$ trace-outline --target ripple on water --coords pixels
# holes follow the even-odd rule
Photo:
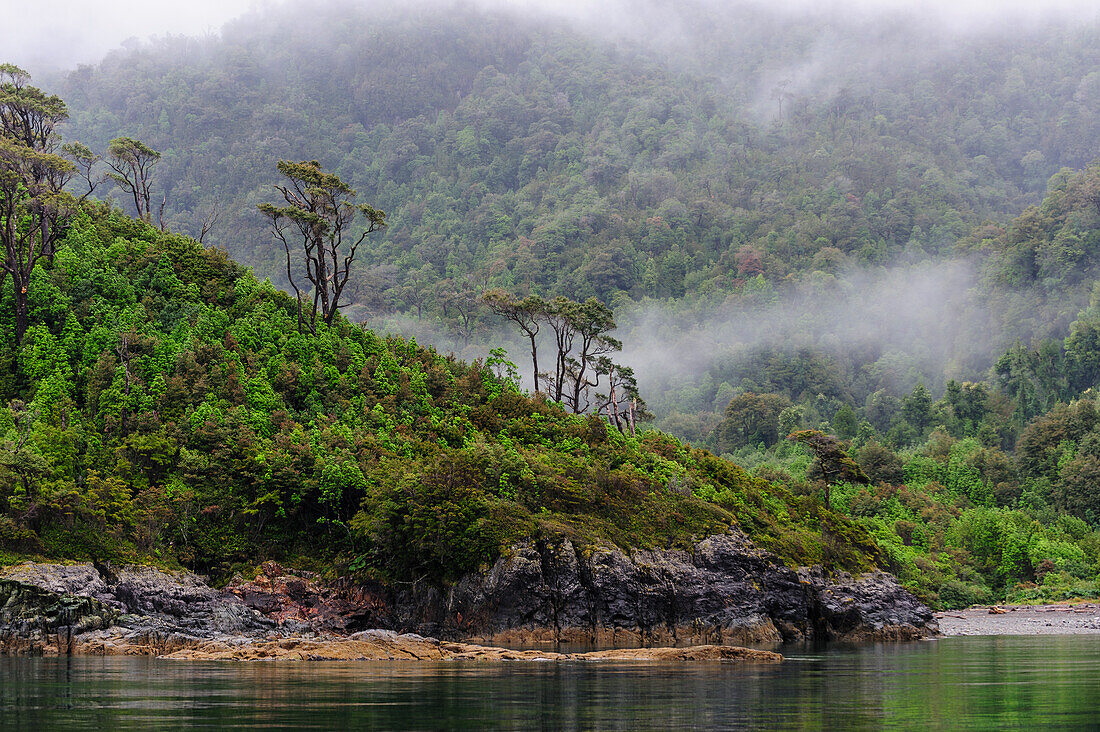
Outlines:
[[[1100,715],[1100,636],[1046,636],[1039,637],[956,637],[936,641],[824,649],[789,648],[785,664],[758,665],[714,662],[665,664],[436,662],[288,663],[174,662],[142,658],[0,659],[0,729],[28,729],[269,728],[478,729],[482,728],[605,729],[674,728],[865,729],[884,728],[995,729],[1090,727]]]

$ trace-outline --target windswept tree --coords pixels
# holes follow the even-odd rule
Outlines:
[[[208,212],[203,218],[200,224],[200,228],[197,240],[200,244],[204,243],[205,238],[217,224],[221,214],[218,203],[215,199]]]
[[[560,353],[558,360],[559,367],[557,392],[559,401],[563,401],[577,413],[586,412],[592,405],[589,398],[590,390],[599,386],[601,376],[606,376],[611,363],[608,355],[622,350],[622,343],[608,334],[616,328],[612,310],[593,297],[583,303],[567,302],[561,304],[556,300],[571,332],[570,341],[573,346],[570,352]],[[564,381],[565,386],[564,393],[561,386]]]
[[[56,126],[69,118],[65,103],[59,97],[46,94],[41,90],[28,84],[30,77],[27,72],[11,64],[0,64],[0,136],[33,153],[22,157],[18,163],[20,179],[27,182],[27,192],[60,191],[71,178],[73,166],[58,164],[57,150],[60,144],[60,137],[55,130]],[[51,256],[50,242],[46,241],[46,253]]]
[[[539,392],[539,374],[537,348],[537,337],[540,331],[541,321],[547,310],[548,305],[545,300],[536,296],[530,296],[519,299],[499,289],[486,291],[482,296],[482,300],[492,312],[517,326],[530,341],[534,392]]]
[[[288,205],[260,204],[257,208],[270,219],[272,234],[284,245],[288,280],[298,299],[298,325],[300,331],[304,323],[315,333],[318,310],[324,323],[331,325],[341,303],[340,298],[348,281],[357,248],[369,234],[385,228],[385,213],[368,205],[352,203],[357,192],[334,174],[324,172],[317,161],[290,162],[279,161],[276,168],[287,180],[287,184],[274,186]],[[302,302],[310,293],[312,289],[312,303],[308,321],[303,317]],[[351,230],[355,219],[360,214],[366,219],[366,227],[357,234]],[[295,273],[304,274],[311,287],[304,291],[295,280]],[[295,260],[299,257],[300,266],[295,267]]]
[[[62,154],[74,164],[76,177],[81,179],[87,189],[80,196],[78,200],[82,201],[92,194],[99,185],[106,180],[107,176],[97,172],[98,164],[102,158],[80,142],[65,143],[62,147]]]
[[[818,430],[803,430],[788,435],[787,439],[801,443],[807,447],[815,457],[808,472],[810,478],[822,481],[825,487],[825,505],[830,506],[830,486],[840,483],[850,483],[869,484],[870,480],[859,465],[846,451],[846,444],[834,437]]]
[[[51,256],[62,233],[62,221],[72,210],[73,199],[50,182],[34,180],[42,175],[61,181],[72,171],[72,164],[58,156],[28,148],[14,141],[0,137],[0,241],[4,249],[0,289],[9,275],[12,279],[15,304],[15,341],[20,344],[28,326],[28,306],[32,272],[40,260]]]
[[[579,395],[586,385],[595,386],[587,377],[595,375],[595,362],[601,356],[621,348],[621,343],[605,335],[615,328],[612,311],[593,297],[583,304],[559,296],[548,302],[544,311],[544,319],[552,331],[556,348],[553,371],[547,373],[548,389],[555,400],[568,403],[576,412],[583,411],[580,404]]]
[[[30,76],[13,64],[0,65],[0,243],[5,251],[0,270],[0,289],[9,275],[12,279],[15,308],[15,342],[20,344],[28,326],[28,306],[32,272],[41,259],[52,257],[57,241],[62,237],[63,221],[73,208],[73,198],[62,190],[75,171],[74,164],[54,153],[60,143],[53,127],[68,117],[63,101],[26,84]]]
[[[140,141],[127,137],[121,137],[112,140],[108,145],[106,162],[111,171],[107,175],[122,189],[131,195],[138,217],[147,222],[151,222],[151,190],[153,169],[161,158],[161,154]],[[162,202],[161,211],[162,217],[164,206]]]

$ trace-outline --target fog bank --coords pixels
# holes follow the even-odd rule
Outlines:
[[[701,312],[655,303],[641,303],[635,311],[621,314],[619,336],[625,344],[622,360],[635,368],[643,393],[660,393],[678,384],[697,384],[709,373],[716,382],[727,378],[756,353],[769,349],[791,352],[806,348],[841,358],[866,371],[864,380],[877,387],[902,392],[923,378],[930,385],[948,378],[979,379],[1003,346],[999,320],[979,291],[977,268],[965,261],[912,264],[884,270],[853,270],[839,276],[812,276],[792,292],[774,292],[765,284],[749,283],[746,296]]]
[[[729,24],[739,13],[772,14],[779,16],[823,18],[858,24],[893,17],[941,26],[945,31],[968,32],[1007,27],[1018,33],[1022,23],[1053,21],[1081,24],[1095,22],[1100,16],[1096,3],[1072,0],[734,0],[539,0],[414,0],[406,7],[464,8],[546,15],[575,21],[582,29],[662,45],[690,42],[694,28]],[[289,7],[305,12],[316,11],[325,6],[347,5],[392,11],[394,5],[378,0],[337,0],[320,3],[290,3],[285,0],[194,0],[184,3],[153,3],[136,0],[107,0],[97,3],[75,3],[70,0],[42,0],[6,8],[0,30],[1,61],[10,61],[38,71],[68,69],[82,63],[95,63],[111,50],[167,35],[199,36],[217,34],[225,23],[252,11]]]

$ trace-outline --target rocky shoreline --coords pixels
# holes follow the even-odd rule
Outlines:
[[[567,541],[521,543],[485,571],[470,575],[444,589],[423,583],[392,586],[341,581],[325,588],[317,585],[316,578],[266,565],[254,582],[234,582],[226,589],[270,618],[348,633],[371,628],[386,628],[446,639],[521,646],[548,643],[585,644],[598,647],[763,644],[797,641],[840,641],[909,640],[937,634],[933,612],[884,573],[828,576],[819,569],[791,570],[738,532],[703,539],[689,550],[624,551],[614,548],[580,548]]]
[[[192,574],[170,573],[147,567],[126,567],[113,576],[112,586],[90,565],[23,564],[7,570],[0,582],[0,655],[146,655],[179,660],[291,660],[540,661],[729,661],[771,663],[784,660],[780,654],[769,651],[717,645],[682,648],[640,648],[571,653],[537,650],[520,650],[444,641],[414,634],[374,629],[341,636],[315,628],[302,629],[300,622],[271,620],[243,603],[231,592],[218,593]],[[303,581],[292,574],[290,582]]]
[[[938,633],[934,614],[884,573],[828,577],[819,570],[786,568],[739,533],[703,539],[690,551],[638,551],[629,555],[617,549],[580,550],[568,542],[520,544],[487,571],[471,575],[445,589],[421,584],[391,586],[348,579],[326,582],[317,576],[266,563],[255,580],[236,578],[219,591],[197,575],[138,566],[26,563],[0,570],[0,653],[144,654],[175,658],[256,659],[261,658],[575,660],[777,660],[736,646],[804,640],[911,640]],[[579,654],[507,649],[544,647],[549,643],[620,649]]]
[[[686,648],[656,648],[622,649],[571,653],[537,650],[520,650],[441,641],[412,634],[396,634],[391,631],[363,631],[346,638],[309,638],[293,637],[240,644],[208,643],[160,655],[161,658],[180,660],[247,660],[436,661],[596,661],[681,662],[708,661],[762,663],[775,663],[784,660],[781,654],[769,651],[728,646],[698,646]]]

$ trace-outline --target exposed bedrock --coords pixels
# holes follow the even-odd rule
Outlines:
[[[276,623],[234,597],[211,587],[198,576],[188,572],[166,572],[155,568],[135,566],[116,568],[86,564],[65,565],[42,563],[26,563],[0,570],[0,653],[64,653],[165,652],[203,641],[239,638],[274,630]]]
[[[522,644],[550,641],[619,646],[688,644],[759,643],[799,640],[897,640],[923,637],[937,632],[932,612],[885,573],[827,576],[818,569],[790,570],[737,532],[701,540],[690,551],[660,550],[626,553],[614,548],[582,549],[568,541],[524,543],[515,547],[487,571],[471,574],[446,589],[419,582],[384,585],[343,580],[328,588],[307,573],[295,573],[268,562],[255,581],[234,583],[227,589],[250,606],[284,623],[294,623],[345,633],[371,628],[386,628],[444,638]]]
[[[446,591],[428,588],[396,590],[391,608],[399,625],[430,635],[469,638],[503,643],[548,640],[622,645],[736,643],[753,643],[804,640],[894,640],[918,638],[937,632],[932,611],[899,586],[891,575],[875,572],[857,578],[844,574],[828,578],[821,570],[787,568],[737,532],[700,541],[689,551],[662,550],[625,553],[616,549],[581,550],[568,541],[520,545],[486,572],[469,576]]]
[[[71,651],[74,636],[84,652],[169,652],[211,641],[232,646],[256,640],[290,636],[343,637],[369,628],[455,639],[511,645],[556,642],[622,647],[646,646],[756,644],[800,640],[907,640],[938,632],[932,612],[885,573],[827,576],[818,569],[790,570],[738,532],[701,540],[690,550],[622,551],[614,548],[582,549],[567,540],[519,544],[485,572],[474,573],[444,589],[421,583],[387,585],[343,579],[328,584],[310,573],[287,570],[268,562],[254,581],[237,580],[219,591],[194,574],[139,567],[26,563],[0,571],[0,644],[10,652],[32,652],[36,644],[54,644],[55,652]]]

